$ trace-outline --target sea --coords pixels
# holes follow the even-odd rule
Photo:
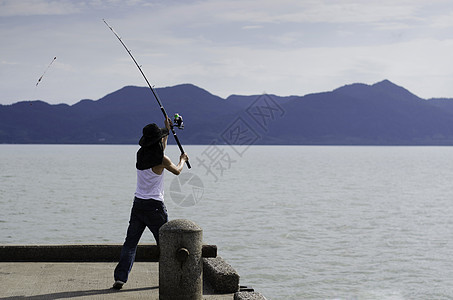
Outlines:
[[[453,147],[353,146],[235,146],[210,144],[184,147],[193,168],[185,167],[180,176],[165,173],[165,201],[170,219],[188,219],[202,227],[204,243],[217,245],[219,255],[239,272],[241,284],[252,288],[269,299],[453,299]],[[125,236],[136,183],[135,156],[139,146],[131,145],[0,145],[0,244],[51,244],[122,243]],[[176,163],[180,157],[177,146],[168,145],[166,154]],[[154,243],[152,235],[148,230],[142,237],[141,243]]]

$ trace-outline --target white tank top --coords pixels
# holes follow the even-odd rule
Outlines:
[[[137,186],[135,194],[135,197],[142,199],[152,199],[164,202],[164,171],[160,176],[152,171],[152,168],[144,170],[137,170]]]

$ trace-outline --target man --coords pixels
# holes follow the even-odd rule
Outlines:
[[[183,169],[184,163],[188,161],[188,157],[186,153],[181,154],[179,162],[176,166],[164,153],[167,143],[169,131],[172,125],[168,117],[165,121],[165,128],[159,128],[155,123],[146,125],[143,129],[143,135],[139,142],[140,148],[137,153],[137,160],[136,164],[137,172],[137,185],[126,238],[121,251],[120,260],[114,271],[114,276],[115,282],[113,286],[114,289],[121,289],[127,280],[135,259],[135,255],[138,243],[146,226],[150,229],[156,241],[159,246],[159,228],[168,221],[167,211],[164,202],[164,183],[163,178],[165,169],[178,176]]]

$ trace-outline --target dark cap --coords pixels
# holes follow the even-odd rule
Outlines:
[[[148,147],[160,141],[161,139],[169,134],[169,130],[166,128],[161,128],[159,127],[154,123],[146,125],[143,129],[143,135],[139,141],[139,145],[143,147]]]

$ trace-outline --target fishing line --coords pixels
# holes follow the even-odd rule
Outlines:
[[[139,65],[129,49],[122,40],[121,38],[107,22],[106,22],[104,18],[103,21],[106,25],[112,32],[120,42],[127,52],[139,70],[148,85],[162,112],[166,120],[168,116],[156,92],[152,86],[151,85],[144,73],[140,65]],[[180,150],[181,154],[185,153],[180,142],[174,130],[174,126],[172,124],[170,127],[175,140]],[[191,166],[189,162],[189,161],[186,161],[187,166],[190,170]]]
[[[50,64],[48,66],[45,70],[43,74],[39,78],[36,84],[36,88],[38,85],[39,84],[46,73],[56,59],[58,57],[54,57]]]

